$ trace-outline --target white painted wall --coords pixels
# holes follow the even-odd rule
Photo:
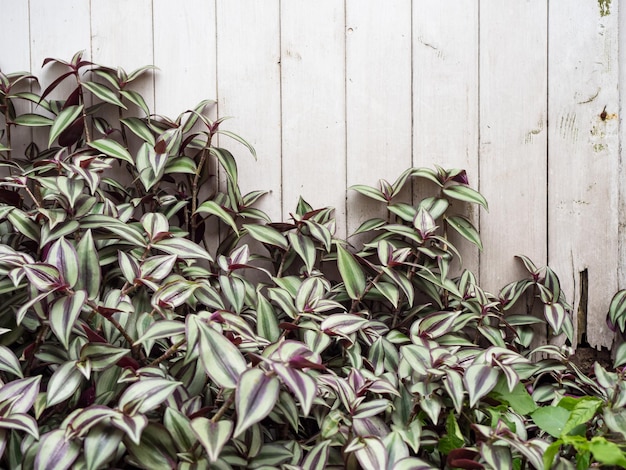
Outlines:
[[[39,68],[44,57],[68,58],[81,48],[97,64],[122,66],[127,70],[154,63],[161,71],[142,81],[143,90],[155,112],[170,115],[186,110],[205,98],[216,99],[215,116],[234,116],[227,126],[250,140],[259,151],[256,162],[235,144],[229,144],[239,155],[242,190],[267,189],[271,192],[260,204],[273,218],[288,219],[301,195],[314,206],[335,206],[340,237],[380,210],[345,189],[354,183],[376,184],[380,178],[392,180],[406,167],[439,165],[466,168],[472,185],[481,190],[490,203],[490,212],[476,211],[469,215],[479,225],[485,248],[482,253],[465,245],[465,263],[478,274],[484,287],[495,291],[522,273],[512,256],[525,253],[541,265],[549,262],[561,277],[563,288],[576,310],[581,296],[580,271],[588,270],[588,313],[579,326],[592,346],[611,346],[612,336],[603,323],[611,296],[624,283],[626,256],[621,239],[626,216],[620,144],[626,134],[619,121],[625,98],[617,85],[625,80],[626,15],[615,2],[603,17],[596,1],[493,0],[187,0],[180,2],[161,0],[0,0],[4,21],[0,33],[0,68],[5,71],[31,70],[46,79]],[[411,190],[417,198],[424,190],[416,184]],[[605,106],[609,119],[599,118]]]

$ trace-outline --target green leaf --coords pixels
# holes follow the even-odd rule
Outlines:
[[[212,147],[208,150],[211,154],[217,157],[222,167],[226,172],[227,175],[231,182],[236,184],[238,180],[238,172],[236,162],[234,158],[230,152],[225,149]]]
[[[30,127],[38,127],[51,126],[55,122],[51,119],[37,114],[23,114],[18,116],[13,120],[14,124]]]
[[[69,469],[77,458],[80,452],[80,446],[75,442],[66,438],[64,429],[56,429],[47,433],[41,438],[35,459],[34,466],[34,470],[65,470]]]
[[[217,133],[227,136],[235,140],[245,146],[250,152],[255,159],[256,159],[257,155],[256,156],[256,151],[253,146],[240,136],[232,132],[223,130],[219,130]]]
[[[536,425],[543,431],[556,438],[560,437],[563,433],[564,427],[570,416],[571,412],[559,406],[545,406],[539,408],[532,413],[531,416]]]
[[[595,460],[604,465],[615,465],[626,469],[626,455],[617,444],[607,441],[603,436],[594,436],[591,440],[589,448]]]
[[[191,158],[182,156],[183,157],[169,158],[167,161],[164,171],[165,174],[195,174],[197,171],[197,165],[195,161]]]
[[[206,418],[202,417],[198,417],[191,420],[191,428],[194,433],[206,451],[211,462],[216,462],[221,454],[223,448],[232,436],[233,426],[233,422],[224,420],[213,422]]]
[[[230,214],[221,206],[214,201],[206,201],[200,205],[196,211],[196,213],[203,214],[209,214],[217,216],[219,218],[233,229],[235,233],[238,233],[238,228],[234,220]]]
[[[243,227],[251,237],[260,242],[266,244],[279,247],[286,251],[289,247],[286,238],[277,230],[269,226],[245,224],[244,223]]]
[[[73,328],[87,299],[87,295],[85,291],[77,291],[70,295],[55,299],[49,310],[49,321],[51,329],[60,341],[63,346],[67,349],[69,348],[70,335]]]
[[[258,295],[256,315],[257,334],[266,339],[272,342],[276,341],[280,335],[280,330],[278,326],[277,315],[271,303],[260,293]]]
[[[581,424],[585,424],[593,418],[604,402],[597,397],[585,396],[576,401],[576,403],[570,414],[568,419],[563,428],[562,434],[565,435]]]
[[[473,189],[467,186],[459,184],[455,184],[455,185],[444,187],[442,191],[447,196],[451,198],[466,202],[479,204],[487,210],[488,210],[488,205],[486,200],[480,193]]]
[[[134,165],[134,161],[131,155],[126,148],[116,141],[109,138],[104,139],[99,139],[88,143],[89,146],[108,156],[121,160],[122,160]]]
[[[53,143],[61,133],[69,127],[81,114],[83,110],[83,105],[78,106],[70,106],[62,110],[55,119],[50,130],[48,147],[52,147]]]
[[[60,403],[71,397],[84,381],[84,377],[76,365],[76,361],[70,361],[64,363],[56,369],[51,377],[47,387],[46,400],[47,408]]]
[[[360,300],[361,297],[366,287],[366,278],[361,266],[356,260],[353,255],[340,245],[338,243],[337,248],[337,261],[340,274],[349,297],[354,300]]]
[[[113,104],[124,109],[128,108],[122,103],[118,97],[115,92],[114,92],[106,86],[95,82],[82,82],[81,85],[101,100],[111,104]]]
[[[267,416],[273,409],[278,398],[280,386],[278,378],[274,376],[269,376],[263,371],[257,368],[252,368],[247,370],[240,376],[235,393],[235,404],[237,412],[237,420],[233,436],[238,436],[244,431]]]
[[[492,391],[492,395],[509,404],[514,411],[523,416],[533,413],[538,408],[532,397],[527,391],[524,385],[520,381],[516,384],[512,391],[509,390],[507,382],[503,376],[498,382]]]

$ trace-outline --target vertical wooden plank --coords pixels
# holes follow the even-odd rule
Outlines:
[[[346,5],[346,112],[347,138],[347,185],[364,184],[378,187],[378,179],[385,179],[392,183],[403,171],[411,166],[411,0],[347,0]],[[348,233],[352,232],[367,218],[386,216],[386,211],[380,202],[375,202],[350,190],[347,195],[347,219]]]
[[[427,0],[413,5],[413,166],[432,168],[435,164],[447,168],[461,168],[466,170],[471,187],[479,189],[478,157],[478,2],[473,0],[455,1]],[[462,252],[463,266],[478,275],[479,253],[478,249],[460,237],[454,237],[453,244]],[[478,208],[458,204],[452,210],[464,211],[478,229],[479,221]],[[418,195],[425,194],[432,195],[432,191],[420,191],[418,186],[424,186],[424,181],[420,180],[416,189]]]
[[[5,46],[0,57],[0,69],[5,73],[9,73],[30,70],[29,8],[29,4],[28,0],[0,0],[0,11],[2,11],[2,28],[0,28],[0,41]]]
[[[618,233],[619,247],[618,287],[621,289],[626,289],[626,168],[624,164],[626,161],[626,122],[625,118],[626,114],[626,47],[621,46],[626,43],[626,7],[620,7],[616,5],[618,12],[618,67],[619,71],[618,82],[620,98],[620,111],[619,115],[620,135],[620,172],[619,195],[620,204],[619,215],[619,235]]]
[[[244,194],[253,190],[264,190],[269,192],[255,205],[275,220],[281,220],[281,126],[280,69],[281,65],[280,50],[280,0],[260,2],[253,0],[218,0],[217,9],[218,55],[218,105],[221,116],[233,116],[232,120],[225,122],[224,127],[240,135],[253,145],[257,153],[256,162],[245,148],[222,136],[219,144],[232,150],[238,162],[241,189]]]
[[[54,64],[49,64],[42,70],[43,60],[50,57],[66,61],[70,61],[74,54],[80,51],[84,51],[83,59],[90,60],[91,39],[90,34],[90,10],[89,3],[81,0],[61,0],[54,2],[43,0],[30,0],[31,18],[30,22],[31,36],[31,67],[34,73],[38,76],[43,90],[61,73],[68,69]],[[57,88],[51,97],[64,100],[77,87],[76,80],[68,79]]]
[[[154,0],[154,63],[159,68],[155,80],[155,108],[157,113],[173,118],[183,111],[191,109],[203,99],[216,99],[216,45],[215,0],[187,0],[183,2],[173,2],[169,0]]]
[[[98,64],[115,67],[119,66],[130,72],[140,67],[154,63],[153,42],[152,0],[91,0],[92,60]],[[149,74],[137,81],[134,89],[142,94],[150,109],[154,110],[154,89],[153,80]],[[174,31],[167,32],[173,36],[178,33]]]
[[[0,70],[6,74],[15,72],[31,70],[30,58],[29,17],[29,4],[27,0],[0,0],[0,10],[3,14],[3,23],[0,29],[0,43],[4,45],[13,45],[13,47],[5,47],[0,58]],[[31,137],[31,130],[26,128],[17,128],[13,131],[11,147],[13,155],[23,153]],[[16,112],[20,114],[29,111],[30,105],[25,102],[17,104]],[[2,143],[7,143],[4,137]]]
[[[312,2],[305,0],[281,1],[282,70],[283,214],[293,212],[300,195],[314,207],[334,206],[336,210],[337,222],[337,235],[343,237],[346,231],[345,220],[346,159],[345,140],[345,22],[344,1],[334,0],[323,0]]]
[[[584,334],[591,347],[611,347],[613,335],[607,327],[605,318],[611,298],[618,288],[617,278],[619,258],[618,224],[619,200],[619,108],[617,40],[618,24],[617,11],[600,10],[597,2],[568,1],[550,3],[549,51],[549,263],[561,277],[562,287],[569,300],[573,300],[579,341]]]
[[[514,259],[514,255],[526,254],[538,265],[544,265],[547,258],[546,198],[547,186],[546,140],[547,98],[547,4],[544,0],[531,0],[524,2],[502,2],[498,0],[481,0],[480,8],[480,189],[490,204],[489,214],[481,218],[481,231],[484,247],[480,262],[481,283],[488,290],[496,293],[507,283],[527,275]]]

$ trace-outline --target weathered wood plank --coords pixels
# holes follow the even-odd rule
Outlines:
[[[3,13],[3,24],[0,30],[0,43],[4,45],[11,44],[15,47],[5,47],[0,58],[0,70],[4,73],[12,73],[22,71],[31,71],[30,57],[29,16],[28,1],[0,0],[0,9]],[[30,142],[31,130],[26,128],[16,128],[13,132],[11,145],[13,154],[23,153],[26,147],[26,142]],[[29,112],[31,106],[27,103],[17,103],[16,110],[18,114]],[[7,144],[4,137],[2,143]]]
[[[407,0],[370,0],[366,1],[348,0],[346,5],[346,88],[347,158],[347,187],[356,184],[365,184],[378,187],[379,179],[385,179],[391,183],[406,169],[411,166],[411,46],[411,2]],[[367,198],[353,191],[347,193],[347,215],[348,233],[352,232],[365,220],[375,217],[386,217],[386,210],[383,204]]]
[[[578,339],[584,336],[592,347],[611,347],[613,335],[608,328],[605,320],[610,300],[618,288],[618,254],[619,158],[618,113],[619,109],[617,39],[617,10],[601,14],[597,3],[569,0],[550,7],[549,52],[549,179],[548,183],[549,249],[549,263],[561,278],[562,289],[574,306]]]
[[[413,5],[413,166],[432,168],[436,164],[446,168],[462,168],[466,170],[472,187],[478,189],[479,182],[478,159],[478,2],[470,1],[457,2],[430,0]],[[453,237],[453,244],[463,253],[463,266],[478,275],[479,250],[461,237]],[[464,211],[478,228],[479,221],[478,208],[469,209],[458,203],[459,211]],[[421,179],[416,185],[416,196],[432,195],[432,187],[420,191],[425,182]]]
[[[344,1],[322,0],[315,2],[303,0],[281,1],[282,125],[283,165],[282,173],[283,189],[282,207],[285,217],[294,210],[300,195],[314,207],[334,206],[336,210],[338,236],[345,236],[346,143],[345,134],[345,32]]]
[[[244,194],[253,190],[269,191],[256,205],[274,220],[281,220],[281,119],[280,72],[281,68],[280,45],[280,9],[278,0],[259,2],[252,0],[218,0],[217,9],[218,51],[218,81],[219,111],[221,116],[233,116],[232,120],[226,121],[222,127],[240,135],[255,147],[257,154],[256,162],[244,147],[223,136],[219,144],[232,150],[238,162],[241,189]]]
[[[547,8],[545,0],[533,0],[525,2],[501,2],[497,0],[482,0],[480,7],[480,188],[490,205],[489,214],[482,216],[480,225],[484,248],[480,261],[481,284],[488,290],[497,292],[507,283],[527,275],[513,257],[518,254],[526,254],[538,265],[544,265],[547,257],[546,195],[547,187],[546,141],[547,97]]]
[[[140,67],[154,63],[153,40],[152,0],[91,0],[92,60],[98,64],[115,67],[119,66],[130,72]],[[133,88],[142,94],[150,109],[154,109],[154,81],[152,75],[147,75],[134,82]],[[153,34],[161,34],[159,31]]]
[[[173,2],[169,0],[153,0],[154,38],[154,63],[159,69],[155,78],[155,113],[174,118],[180,113],[188,109],[192,109],[201,101],[205,99],[217,100],[216,73],[217,75],[216,43],[215,0],[187,0],[183,2]],[[215,106],[212,115],[215,119]]]

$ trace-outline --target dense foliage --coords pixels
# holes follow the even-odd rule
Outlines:
[[[381,180],[377,188],[358,185],[351,189],[380,203],[383,218],[367,220],[356,231],[359,249],[336,236],[332,208],[313,208],[301,198],[288,222],[273,222],[254,205],[263,192],[240,193],[235,157],[215,142],[239,142],[254,152],[244,140],[223,128],[223,119],[211,119],[211,102],[205,102],[173,119],[152,115],[141,95],[130,87],[150,66],[131,73],[90,63],[78,53],[69,61],[45,60],[58,76],[39,94],[37,78],[26,73],[0,74],[0,146],[5,174],[0,181],[0,451],[4,468],[66,469],[135,468],[431,469],[586,468],[599,464],[626,467],[622,446],[626,437],[626,385],[624,369],[583,371],[571,363],[568,346],[536,345],[536,333],[573,337],[572,317],[555,273],[519,256],[529,275],[494,295],[482,290],[448,237],[453,233],[480,247],[480,238],[470,219],[456,212],[468,205],[488,206],[483,197],[469,186],[464,170],[410,168],[393,183]],[[401,201],[413,185],[435,190],[415,205]],[[624,331],[624,295],[616,296],[610,319]],[[617,350],[616,367],[626,362],[626,350]],[[69,95],[51,99],[69,86]]]

